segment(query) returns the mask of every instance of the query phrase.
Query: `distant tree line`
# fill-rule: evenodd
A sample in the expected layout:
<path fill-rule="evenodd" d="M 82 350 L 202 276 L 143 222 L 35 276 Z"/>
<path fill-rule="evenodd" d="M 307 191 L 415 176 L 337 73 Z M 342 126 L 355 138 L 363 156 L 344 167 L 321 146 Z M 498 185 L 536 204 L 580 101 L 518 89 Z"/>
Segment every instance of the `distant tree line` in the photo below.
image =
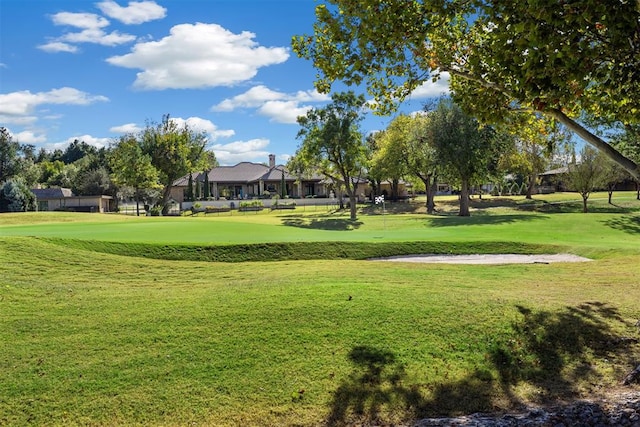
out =
<path fill-rule="evenodd" d="M 31 188 L 70 188 L 75 195 L 84 196 L 107 195 L 117 200 L 130 198 L 157 206 L 166 213 L 168 208 L 171 185 L 175 179 L 192 172 L 208 170 L 217 164 L 214 153 L 205 149 L 207 135 L 195 131 L 185 124 L 180 126 L 166 114 L 160 123 L 149 122 L 144 130 L 137 134 L 123 135 L 106 147 L 98 148 L 83 141 L 75 140 L 64 148 L 48 151 L 43 148 L 36 152 L 34 145 L 19 143 L 5 127 L 0 127 L 0 212 L 36 210 L 36 203 Z"/>

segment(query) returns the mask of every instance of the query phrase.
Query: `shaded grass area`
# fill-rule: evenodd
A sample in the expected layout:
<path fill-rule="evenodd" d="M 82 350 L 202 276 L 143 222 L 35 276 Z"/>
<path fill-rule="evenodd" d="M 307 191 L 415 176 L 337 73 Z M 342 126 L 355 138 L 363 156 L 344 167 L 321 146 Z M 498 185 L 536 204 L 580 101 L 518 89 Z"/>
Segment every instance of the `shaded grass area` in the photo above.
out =
<path fill-rule="evenodd" d="M 42 238 L 42 240 L 56 245 L 84 250 L 128 256 L 160 259 L 220 262 L 247 262 L 266 261 L 351 259 L 358 260 L 399 255 L 424 254 L 474 254 L 483 253 L 548 254 L 561 252 L 564 248 L 559 245 L 534 244 L 511 242 L 447 242 L 425 241 L 401 242 L 353 242 L 347 241 L 319 242 L 280 242 L 257 244 L 222 245 L 216 246 L 184 245 L 177 244 L 171 245 L 80 240 L 48 238 Z"/>
<path fill-rule="evenodd" d="M 586 396 L 593 397 L 618 384 L 623 375 L 640 361 L 637 330 L 640 268 L 636 256 L 610 257 L 583 265 L 437 266 L 344 260 L 229 263 L 153 260 L 99 253 L 31 238 L 9 238 L 0 247 L 0 342 L 8 343 L 0 353 L 0 424 L 15 425 L 334 425 L 410 423 L 422 417 L 516 408 L 525 403 Z"/>

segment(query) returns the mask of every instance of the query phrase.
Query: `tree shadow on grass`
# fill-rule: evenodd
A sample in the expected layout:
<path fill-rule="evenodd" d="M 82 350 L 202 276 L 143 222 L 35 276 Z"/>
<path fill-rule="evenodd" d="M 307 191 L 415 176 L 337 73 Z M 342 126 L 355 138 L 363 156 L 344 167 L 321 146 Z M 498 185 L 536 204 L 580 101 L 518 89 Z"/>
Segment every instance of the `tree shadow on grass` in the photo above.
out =
<path fill-rule="evenodd" d="M 516 307 L 521 316 L 512 326 L 512 332 L 501 342 L 496 342 L 490 346 L 485 357 L 486 365 L 479 366 L 465 376 L 451 381 L 436 379 L 430 384 L 417 384 L 407 374 L 404 366 L 392 352 L 369 346 L 355 346 L 347 356 L 354 368 L 336 389 L 325 424 L 329 426 L 403 424 L 426 418 L 494 411 L 497 406 L 505 410 L 522 409 L 524 404 L 513 392 L 515 385 L 529 384 L 541 392 L 536 403 L 548 403 L 560 400 L 569 400 L 579 395 L 579 387 L 586 383 L 597 384 L 600 375 L 593 366 L 594 361 L 606 359 L 613 361 L 619 366 L 635 366 L 638 353 L 638 340 L 620 335 L 614 329 L 630 326 L 613 306 L 592 302 L 556 311 L 534 311 L 523 306 Z"/>
<path fill-rule="evenodd" d="M 514 399 L 510 392 L 513 386 L 522 382 L 531 384 L 539 390 L 539 403 L 561 399 L 568 399 L 578 396 L 580 383 L 598 384 L 601 377 L 594 365 L 595 361 L 608 359 L 622 365 L 631 366 L 639 350 L 632 348 L 638 344 L 638 339 L 621 335 L 616 331 L 618 327 L 629 328 L 633 325 L 621 317 L 616 308 L 597 302 L 588 302 L 575 307 L 567 307 L 560 311 L 534 311 L 523 306 L 516 307 L 523 319 L 512 324 L 513 336 L 505 342 L 495 344 L 490 351 L 490 358 L 499 375 L 499 381 L 505 395 Z"/>
<path fill-rule="evenodd" d="M 578 201 L 546 203 L 536 206 L 535 211 L 545 213 L 583 213 L 583 204 L 581 200 Z M 598 200 L 587 201 L 588 213 L 631 213 L 637 211 L 637 207 L 612 204 Z"/>
<path fill-rule="evenodd" d="M 359 221 L 353 221 L 347 218 L 312 217 L 299 215 L 292 215 L 282 218 L 282 224 L 286 226 L 311 229 L 315 229 L 333 231 L 345 231 L 357 229 L 363 224 Z"/>
<path fill-rule="evenodd" d="M 627 215 L 629 216 L 624 216 L 610 219 L 604 222 L 605 225 L 609 227 L 614 229 L 623 231 L 627 233 L 634 234 L 640 234 L 640 216 L 636 215 Z"/>
<path fill-rule="evenodd" d="M 548 217 L 540 215 L 519 214 L 503 215 L 481 215 L 473 214 L 469 217 L 449 216 L 432 217 L 425 219 L 427 226 L 432 227 L 448 227 L 457 226 L 480 225 L 492 225 L 527 221 L 529 222 L 547 219 Z"/>

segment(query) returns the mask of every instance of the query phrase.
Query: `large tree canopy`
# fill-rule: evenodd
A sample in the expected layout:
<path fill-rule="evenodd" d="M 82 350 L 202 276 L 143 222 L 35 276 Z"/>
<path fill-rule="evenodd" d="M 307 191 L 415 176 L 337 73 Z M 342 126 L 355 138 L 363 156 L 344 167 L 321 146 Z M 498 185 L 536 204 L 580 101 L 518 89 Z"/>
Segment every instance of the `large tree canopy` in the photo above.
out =
<path fill-rule="evenodd" d="M 359 122 L 363 119 L 362 110 L 365 104 L 364 96 L 356 95 L 352 92 L 332 94 L 332 102 L 325 107 L 310 110 L 303 116 L 298 117 L 297 121 L 301 128 L 298 133 L 298 138 L 303 140 L 295 155 L 297 159 L 294 165 L 307 168 L 311 166 L 337 184 L 345 186 L 347 194 L 350 200 L 350 216 L 352 220 L 356 220 L 356 193 L 357 185 L 364 172 L 366 160 L 366 148 L 363 141 L 363 137 L 359 129 Z"/>
<path fill-rule="evenodd" d="M 109 158 L 109 162 L 112 169 L 113 180 L 118 185 L 131 187 L 135 190 L 136 209 L 137 215 L 140 216 L 140 190 L 143 189 L 153 188 L 158 186 L 158 171 L 152 164 L 150 155 L 143 153 L 139 143 L 133 135 L 123 135 L 116 143 Z"/>
<path fill-rule="evenodd" d="M 186 124 L 179 126 L 177 122 L 171 119 L 169 115 L 164 115 L 161 123 L 149 123 L 139 138 L 142 152 L 150 157 L 152 165 L 157 169 L 161 183 L 163 187 L 162 198 L 163 214 L 167 213 L 169 206 L 170 191 L 174 181 L 180 177 L 197 170 L 203 170 L 211 159 L 203 155 L 207 139 L 205 134 L 194 130 Z"/>
<path fill-rule="evenodd" d="M 316 85 L 319 92 L 329 92 L 334 81 L 340 80 L 347 84 L 365 84 L 376 100 L 379 113 L 387 113 L 417 87 L 444 72 L 450 73 L 454 98 L 466 111 L 487 122 L 496 122 L 513 110 L 539 112 L 557 120 L 626 169 L 636 178 L 640 177 L 639 166 L 581 123 L 585 115 L 596 116 L 601 123 L 633 124 L 640 122 L 640 6 L 638 1 L 614 0 L 604 2 L 599 0 L 534 0 L 524 1 L 502 0 L 360 0 L 327 0 L 334 6 L 319 5 L 316 9 L 317 20 L 312 35 L 295 36 L 292 41 L 293 49 L 299 56 L 312 60 L 320 72 Z"/>

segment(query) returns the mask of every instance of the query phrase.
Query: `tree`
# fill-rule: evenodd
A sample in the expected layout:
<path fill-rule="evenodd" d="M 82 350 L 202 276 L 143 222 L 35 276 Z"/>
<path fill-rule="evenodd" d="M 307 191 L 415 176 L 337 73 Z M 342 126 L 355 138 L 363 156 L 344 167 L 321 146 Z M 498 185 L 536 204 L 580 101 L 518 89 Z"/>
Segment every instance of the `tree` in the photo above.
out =
<path fill-rule="evenodd" d="M 283 168 L 281 171 L 280 194 L 280 197 L 284 199 L 287 195 L 287 191 L 285 177 L 285 172 Z"/>
<path fill-rule="evenodd" d="M 205 170 L 203 173 L 203 194 L 202 196 L 204 200 L 207 200 L 210 196 L 209 179 L 208 174 L 209 170 Z"/>
<path fill-rule="evenodd" d="M 383 178 L 389 180 L 391 184 L 391 189 L 390 200 L 396 200 L 399 195 L 399 181 L 404 178 L 407 173 L 406 153 L 410 130 L 409 125 L 411 118 L 405 115 L 400 115 L 392 120 L 388 127 L 378 135 L 376 136 L 377 148 L 372 160 L 373 167 L 379 170 Z"/>
<path fill-rule="evenodd" d="M 626 156 L 632 159 L 637 163 L 640 163 L 640 125 L 634 126 L 625 126 L 620 131 L 615 133 L 613 137 L 615 147 Z M 636 196 L 637 200 L 640 200 L 640 178 L 635 178 L 636 188 Z"/>
<path fill-rule="evenodd" d="M 78 167 L 74 164 L 66 164 L 59 160 L 53 161 L 44 161 L 39 164 L 40 170 L 40 182 L 49 187 L 57 187 L 72 188 L 78 173 Z"/>
<path fill-rule="evenodd" d="M 448 173 L 449 177 L 459 180 L 461 187 L 459 216 L 470 216 L 469 206 L 470 184 L 473 180 L 481 179 L 487 171 L 489 163 L 497 158 L 498 154 L 496 132 L 490 127 L 481 127 L 476 119 L 464 113 L 461 108 L 449 100 L 442 99 L 434 111 L 430 113 L 431 127 L 433 134 L 433 140 L 438 159 Z"/>
<path fill-rule="evenodd" d="M 70 164 L 88 156 L 96 157 L 98 153 L 98 149 L 91 145 L 85 142 L 76 139 L 68 145 L 62 153 L 60 157 L 61 161 L 66 164 Z"/>
<path fill-rule="evenodd" d="M 174 181 L 183 176 L 196 170 L 202 170 L 206 167 L 203 154 L 207 140 L 205 134 L 196 132 L 186 124 L 179 126 L 176 121 L 170 119 L 170 115 L 164 115 L 160 124 L 149 123 L 143 131 L 140 137 L 140 143 L 143 153 L 150 156 L 151 162 L 158 172 L 160 182 L 163 187 L 161 204 L 163 216 L 167 213 L 169 206 L 170 191 Z"/>
<path fill-rule="evenodd" d="M 193 177 L 191 173 L 189 174 L 188 183 L 186 197 L 185 196 L 186 201 L 193 201 L 194 199 Z"/>
<path fill-rule="evenodd" d="M 134 193 L 136 201 L 136 210 L 138 217 L 140 214 L 140 190 L 143 189 L 153 188 L 158 186 L 158 172 L 151 162 L 151 157 L 143 152 L 139 142 L 134 136 L 129 134 L 121 137 L 115 145 L 109 157 L 109 161 L 112 171 L 112 179 L 117 185 L 124 186 L 128 186 L 134 188 Z"/>
<path fill-rule="evenodd" d="M 568 164 L 568 171 L 566 175 L 568 186 L 572 189 L 576 191 L 581 195 L 583 202 L 583 212 L 587 214 L 588 210 L 587 201 L 591 192 L 595 190 L 598 186 L 602 185 L 603 175 L 603 167 L 599 160 L 597 151 L 587 146 L 585 146 L 580 153 L 580 162 Z"/>
<path fill-rule="evenodd" d="M 33 193 L 19 177 L 14 179 L 10 179 L 0 185 L 0 212 L 17 212 L 36 211 L 36 199 Z"/>
<path fill-rule="evenodd" d="M 437 189 L 437 180 L 442 168 L 439 165 L 431 124 L 431 120 L 428 114 L 419 114 L 414 116 L 409 124 L 409 136 L 407 140 L 405 157 L 408 170 L 422 181 L 425 187 L 426 195 L 426 206 L 428 215 L 434 213 L 435 209 L 435 196 Z"/>
<path fill-rule="evenodd" d="M 522 176 L 526 184 L 526 198 L 531 200 L 539 175 L 548 167 L 550 158 L 556 146 L 569 143 L 569 134 L 553 120 L 547 119 L 540 115 L 522 116 L 513 116 L 513 120 L 505 130 L 514 136 L 514 143 L 509 150 L 503 153 L 500 159 L 500 168 L 506 172 Z"/>
<path fill-rule="evenodd" d="M 473 1 L 455 0 L 366 0 L 355 2 L 348 0 L 328 0 L 329 6 L 322 4 L 316 7 L 317 20 L 313 35 L 293 36 L 292 48 L 300 57 L 312 60 L 319 73 L 315 86 L 321 93 L 328 93 L 336 79 L 350 85 L 365 84 L 374 98 L 378 113 L 388 112 L 419 86 L 446 73 L 450 75 L 454 99 L 466 110 L 486 123 L 497 123 L 512 112 L 537 112 L 554 119 L 627 170 L 635 179 L 640 179 L 640 166 L 580 122 L 582 117 L 593 115 L 603 124 L 621 123 L 627 125 L 640 123 L 640 4 L 636 1 L 614 1 L 585 0 L 578 2 L 559 2 L 555 0 L 514 1 L 510 0 Z"/>
<path fill-rule="evenodd" d="M 104 195 L 106 194 L 116 196 L 116 190 L 111 180 L 108 170 L 103 166 L 97 168 L 85 170 L 79 173 L 76 180 L 76 184 L 73 188 L 75 194 L 82 196 L 95 195 Z"/>
<path fill-rule="evenodd" d="M 13 139 L 13 137 L 6 128 L 0 126 L 0 183 L 4 182 L 18 174 L 20 170 L 20 157 L 21 147 L 19 143 Z"/>
<path fill-rule="evenodd" d="M 608 195 L 608 203 L 612 205 L 612 196 L 617 184 L 623 181 L 629 177 L 629 174 L 619 165 L 600 153 L 598 153 L 596 161 L 602 166 L 602 173 L 601 182 L 606 187 Z"/>
<path fill-rule="evenodd" d="M 368 134 L 365 139 L 366 155 L 368 162 L 366 173 L 366 179 L 368 180 L 372 190 L 372 194 L 377 195 L 381 194 L 381 183 L 384 178 L 384 172 L 382 166 L 373 160 L 378 150 L 379 150 L 380 140 L 383 134 L 382 130 Z"/>
<path fill-rule="evenodd" d="M 364 172 L 366 160 L 366 151 L 362 135 L 359 129 L 359 122 L 363 120 L 362 111 L 366 101 L 363 95 L 356 96 L 352 91 L 343 93 L 334 93 L 331 97 L 333 102 L 322 108 L 316 108 L 309 110 L 305 116 L 300 116 L 297 120 L 301 128 L 297 136 L 303 140 L 296 153 L 296 157 L 305 158 L 304 163 L 308 165 L 315 165 L 322 174 L 333 180 L 336 185 L 344 185 L 350 204 L 350 220 L 357 220 L 356 207 L 356 193 L 357 185 Z"/>

